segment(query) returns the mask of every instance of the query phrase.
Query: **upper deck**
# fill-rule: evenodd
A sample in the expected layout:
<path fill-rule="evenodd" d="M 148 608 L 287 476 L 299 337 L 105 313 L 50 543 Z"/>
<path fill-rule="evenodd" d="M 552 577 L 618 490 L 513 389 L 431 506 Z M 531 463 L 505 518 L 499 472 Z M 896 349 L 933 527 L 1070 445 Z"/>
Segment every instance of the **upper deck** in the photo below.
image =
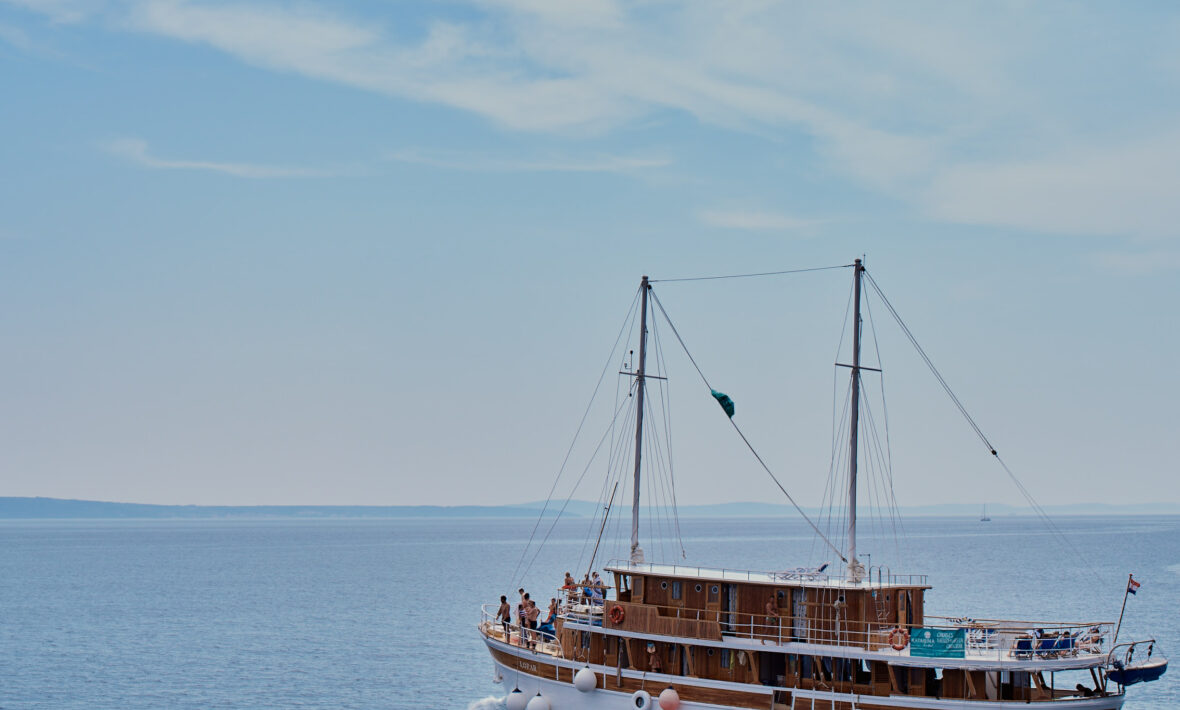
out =
<path fill-rule="evenodd" d="M 672 577 L 683 579 L 748 583 L 774 587 L 810 587 L 847 590 L 876 588 L 929 589 L 926 575 L 902 575 L 894 574 L 881 567 L 868 568 L 865 578 L 856 582 L 841 574 L 830 574 L 824 569 L 799 568 L 776 571 L 758 571 L 671 564 L 635 563 L 613 559 L 604 567 L 607 571 L 618 574 Z"/>

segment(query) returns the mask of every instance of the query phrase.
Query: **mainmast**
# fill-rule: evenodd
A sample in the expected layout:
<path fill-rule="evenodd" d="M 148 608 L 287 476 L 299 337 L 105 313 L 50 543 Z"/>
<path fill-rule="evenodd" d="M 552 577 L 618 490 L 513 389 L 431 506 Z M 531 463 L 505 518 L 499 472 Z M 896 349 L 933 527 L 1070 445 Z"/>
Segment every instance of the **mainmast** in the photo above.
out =
<path fill-rule="evenodd" d="M 645 372 L 647 329 L 646 324 L 648 308 L 648 292 L 650 288 L 648 276 L 644 275 L 641 282 L 641 311 L 639 357 L 637 369 L 635 373 L 637 394 L 633 492 L 632 526 L 630 559 L 633 564 L 643 563 L 644 559 L 643 552 L 639 545 L 639 520 L 642 443 L 645 387 Z"/>
<path fill-rule="evenodd" d="M 854 264 L 854 308 L 853 331 L 853 362 L 851 370 L 850 468 L 848 502 L 849 525 L 848 532 L 849 543 L 848 552 L 848 576 L 850 581 L 859 582 L 863 579 L 865 570 L 856 557 L 857 488 L 858 438 L 860 384 L 861 316 L 860 308 L 862 275 L 864 270 L 861 259 L 855 259 Z"/>

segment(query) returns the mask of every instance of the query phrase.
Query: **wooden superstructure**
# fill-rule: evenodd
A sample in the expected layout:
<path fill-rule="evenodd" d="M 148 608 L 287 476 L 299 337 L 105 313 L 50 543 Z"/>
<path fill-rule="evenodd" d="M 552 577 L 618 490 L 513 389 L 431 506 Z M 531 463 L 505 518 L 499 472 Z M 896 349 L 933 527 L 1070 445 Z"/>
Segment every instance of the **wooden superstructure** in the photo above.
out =
<path fill-rule="evenodd" d="M 588 603 L 583 589 L 570 591 L 552 637 L 532 638 L 536 632 L 515 633 L 506 640 L 490 621 L 481 627 L 498 663 L 508 669 L 571 685 L 575 671 L 584 667 L 595 669 L 603 691 L 631 694 L 644 687 L 674 687 L 681 698 L 730 707 L 871 707 L 874 698 L 887 707 L 985 707 L 1004 702 L 1045 703 L 1087 701 L 1079 707 L 1114 708 L 1122 705 L 1121 688 L 1103 689 L 1102 674 L 1109 623 L 1058 624 L 931 618 L 924 615 L 924 596 L 929 587 L 921 577 L 866 579 L 855 583 L 813 572 L 764 573 L 623 563 L 608 566 L 614 582 L 611 596 L 600 604 Z M 930 629 L 961 629 L 967 644 L 961 658 L 911 656 L 907 634 Z M 1054 673 L 1088 671 L 1088 695 L 1078 690 L 1054 689 Z M 1065 650 L 1049 650 L 1047 638 L 1055 649 L 1063 638 L 1074 639 Z M 521 650 L 538 661 L 519 661 Z"/>

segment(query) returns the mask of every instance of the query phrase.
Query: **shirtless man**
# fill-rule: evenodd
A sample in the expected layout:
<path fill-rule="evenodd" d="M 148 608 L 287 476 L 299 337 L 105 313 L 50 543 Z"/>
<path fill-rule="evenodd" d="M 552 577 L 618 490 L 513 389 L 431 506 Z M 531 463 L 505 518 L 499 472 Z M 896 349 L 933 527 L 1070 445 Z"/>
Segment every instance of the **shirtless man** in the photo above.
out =
<path fill-rule="evenodd" d="M 510 642 L 511 608 L 507 600 L 506 594 L 500 597 L 500 605 L 495 620 L 501 623 L 503 629 L 505 643 Z"/>
<path fill-rule="evenodd" d="M 776 598 L 772 593 L 765 605 L 766 623 L 769 635 L 773 637 L 779 632 L 780 614 L 777 604 Z M 766 641 L 765 637 L 762 641 L 764 645 Z"/>
<path fill-rule="evenodd" d="M 540 615 L 540 611 L 534 601 L 528 601 L 527 616 L 527 620 L 530 631 L 530 648 L 535 648 L 538 636 L 535 630 L 539 627 L 538 620 Z"/>

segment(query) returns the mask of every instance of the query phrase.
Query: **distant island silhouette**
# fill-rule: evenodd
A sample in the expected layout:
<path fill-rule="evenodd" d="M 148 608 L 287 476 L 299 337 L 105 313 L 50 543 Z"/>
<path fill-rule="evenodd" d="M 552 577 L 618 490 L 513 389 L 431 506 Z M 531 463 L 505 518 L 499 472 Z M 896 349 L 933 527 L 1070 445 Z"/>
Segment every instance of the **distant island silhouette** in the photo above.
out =
<path fill-rule="evenodd" d="M 536 518 L 545 502 L 534 502 L 494 506 L 466 505 L 450 506 L 428 505 L 399 506 L 357 505 L 265 505 L 241 506 L 167 505 L 30 497 L 0 497 L 0 519 L 205 519 L 240 518 Z M 680 516 L 688 517 L 794 517 L 794 512 L 789 506 L 755 502 L 734 502 L 702 505 L 684 505 L 679 507 Z M 1126 505 L 1096 503 L 1044 506 L 1054 515 L 1161 515 L 1180 514 L 1180 503 L 1150 503 Z M 901 507 L 900 513 L 910 516 L 978 516 L 977 503 Z M 564 516 L 585 517 L 595 514 L 598 504 L 588 501 L 572 500 L 566 508 Z M 1032 510 L 1016 506 L 988 503 L 992 517 L 1032 515 Z M 563 501 L 550 504 L 546 516 L 551 515 L 561 508 Z M 809 514 L 818 512 L 807 508 Z"/>

